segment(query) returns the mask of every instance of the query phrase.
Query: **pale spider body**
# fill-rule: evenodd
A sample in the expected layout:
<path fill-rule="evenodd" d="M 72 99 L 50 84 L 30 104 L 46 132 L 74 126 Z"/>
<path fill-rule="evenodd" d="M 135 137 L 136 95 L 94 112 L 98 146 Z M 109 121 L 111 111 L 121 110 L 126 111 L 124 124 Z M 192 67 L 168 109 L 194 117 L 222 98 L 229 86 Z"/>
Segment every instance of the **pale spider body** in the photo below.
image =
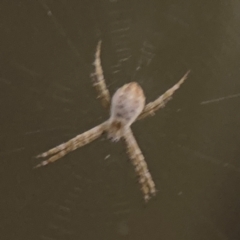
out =
<path fill-rule="evenodd" d="M 108 137 L 114 141 L 118 141 L 122 137 L 123 137 L 126 131 L 137 118 L 143 110 L 145 105 L 145 96 L 143 90 L 139 84 L 135 82 L 127 83 L 116 91 L 112 98 L 110 114 L 108 133 Z"/>
<path fill-rule="evenodd" d="M 152 116 L 159 109 L 164 107 L 166 103 L 170 100 L 173 94 L 187 78 L 189 70 L 176 84 L 155 100 L 145 105 L 145 96 L 142 89 L 138 83 L 134 82 L 129 83 L 118 89 L 115 93 L 112 98 L 110 109 L 110 115 L 109 119 L 77 136 L 37 156 L 39 158 L 47 158 L 47 159 L 38 164 L 35 168 L 40 167 L 56 161 L 74 150 L 90 143 L 100 137 L 104 132 L 108 132 L 108 137 L 117 142 L 121 138 L 123 138 L 127 147 L 127 152 L 138 178 L 139 183 L 144 196 L 145 201 L 148 201 L 156 192 L 155 184 L 150 173 L 146 162 L 131 129 L 131 124 L 137 120 L 142 119 L 148 116 Z M 104 79 L 100 56 L 101 45 L 101 41 L 99 41 L 96 49 L 94 65 L 95 67 L 95 73 L 93 74 L 94 84 L 101 102 L 104 107 L 109 108 L 110 102 L 110 94 Z"/>

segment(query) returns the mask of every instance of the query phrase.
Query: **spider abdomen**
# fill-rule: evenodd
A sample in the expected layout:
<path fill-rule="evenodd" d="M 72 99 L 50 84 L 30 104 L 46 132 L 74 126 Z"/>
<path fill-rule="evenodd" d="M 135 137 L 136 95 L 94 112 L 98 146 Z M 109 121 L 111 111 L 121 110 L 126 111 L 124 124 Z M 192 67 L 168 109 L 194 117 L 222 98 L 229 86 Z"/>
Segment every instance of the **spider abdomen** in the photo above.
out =
<path fill-rule="evenodd" d="M 139 84 L 135 82 L 130 82 L 132 83 L 125 84 L 123 87 L 119 88 L 113 96 L 111 104 L 111 110 L 109 136 L 114 140 L 118 140 L 124 133 L 125 129 L 131 125 L 137 118 L 142 111 L 145 105 L 145 96 L 142 89 Z"/>

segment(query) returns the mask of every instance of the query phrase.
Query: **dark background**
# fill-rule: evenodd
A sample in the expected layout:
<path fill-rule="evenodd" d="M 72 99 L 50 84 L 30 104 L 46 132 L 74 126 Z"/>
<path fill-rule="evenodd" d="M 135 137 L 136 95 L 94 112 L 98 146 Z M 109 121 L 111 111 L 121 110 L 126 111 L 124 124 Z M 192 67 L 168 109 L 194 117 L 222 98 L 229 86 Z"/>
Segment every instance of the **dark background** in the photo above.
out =
<path fill-rule="evenodd" d="M 157 240 L 240 240 L 240 192 L 239 133 L 240 73 L 240 2 L 236 0 L 186 0 L 182 1 L 172 0 L 104 0 L 98 1 L 66 0 L 1 1 L 0 6 L 0 128 L 0 191 L 1 239 L 21 240 L 93 239 L 116 240 L 120 239 Z M 123 84 L 134 80 L 141 84 L 149 101 L 153 100 L 178 81 L 187 70 L 191 68 L 191 74 L 186 82 L 174 96 L 172 101 L 153 117 L 134 123 L 133 130 L 147 162 L 158 189 L 157 196 L 145 205 L 131 165 L 128 161 L 124 143 L 113 144 L 104 137 L 87 146 L 72 153 L 56 163 L 34 171 L 33 166 L 40 162 L 33 157 L 106 120 L 109 114 L 101 106 L 92 85 L 90 75 L 93 70 L 94 53 L 97 42 L 102 39 L 102 63 L 107 83 L 112 93 Z"/>

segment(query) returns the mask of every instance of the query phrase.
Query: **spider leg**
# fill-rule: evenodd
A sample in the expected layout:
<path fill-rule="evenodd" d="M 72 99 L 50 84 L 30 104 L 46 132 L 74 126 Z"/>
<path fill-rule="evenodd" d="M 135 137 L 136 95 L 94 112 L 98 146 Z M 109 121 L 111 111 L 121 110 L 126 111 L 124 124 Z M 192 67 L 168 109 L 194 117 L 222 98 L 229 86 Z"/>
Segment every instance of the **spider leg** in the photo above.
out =
<path fill-rule="evenodd" d="M 57 160 L 63 157 L 70 152 L 71 152 L 81 147 L 90 143 L 95 140 L 102 135 L 102 134 L 106 129 L 107 125 L 107 121 L 77 136 L 62 144 L 43 153 L 37 156 L 37 158 L 44 158 L 49 157 L 48 159 L 43 161 L 34 168 L 37 168 L 43 166 L 44 166 Z"/>
<path fill-rule="evenodd" d="M 142 190 L 144 196 L 144 200 L 147 202 L 150 198 L 156 194 L 156 191 L 155 184 L 149 171 L 148 168 L 147 164 L 141 151 L 133 134 L 131 129 L 129 128 L 125 134 L 124 137 L 127 146 L 128 152 L 129 157 L 135 169 L 135 171 L 138 176 L 138 180 L 141 186 L 141 190 Z"/>
<path fill-rule="evenodd" d="M 101 103 L 105 108 L 109 108 L 110 104 L 110 94 L 105 81 L 101 64 L 101 60 L 100 56 L 101 50 L 101 41 L 100 39 L 97 45 L 95 56 L 95 60 L 93 64 L 95 67 L 95 72 L 91 75 L 93 78 L 93 84 L 97 92 L 98 96 L 98 98 L 100 98 Z"/>
<path fill-rule="evenodd" d="M 177 89 L 180 88 L 181 84 L 183 84 L 186 79 L 187 79 L 188 75 L 190 72 L 190 70 L 186 72 L 186 73 L 174 86 L 169 89 L 163 94 L 154 101 L 147 104 L 141 114 L 139 115 L 138 120 L 141 119 L 145 118 L 145 117 L 154 115 L 157 110 L 161 108 L 165 107 L 166 103 L 170 100 L 171 100 L 172 96 Z"/>

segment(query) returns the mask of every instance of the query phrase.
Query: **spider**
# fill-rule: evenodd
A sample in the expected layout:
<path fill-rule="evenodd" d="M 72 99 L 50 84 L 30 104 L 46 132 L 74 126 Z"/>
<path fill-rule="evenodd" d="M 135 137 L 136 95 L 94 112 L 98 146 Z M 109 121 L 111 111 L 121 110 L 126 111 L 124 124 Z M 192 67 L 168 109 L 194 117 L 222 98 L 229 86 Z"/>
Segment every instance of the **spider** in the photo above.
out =
<path fill-rule="evenodd" d="M 131 129 L 131 124 L 137 120 L 145 118 L 145 117 L 154 115 L 157 110 L 164 107 L 166 103 L 170 100 L 173 94 L 186 79 L 190 71 L 189 71 L 172 87 L 154 101 L 145 105 L 145 95 L 140 85 L 136 82 L 131 82 L 124 85 L 116 91 L 111 100 L 109 91 L 106 85 L 101 64 L 100 54 L 101 50 L 101 39 L 97 44 L 94 63 L 95 71 L 92 75 L 94 84 L 93 84 L 96 89 L 102 105 L 106 108 L 110 108 L 110 118 L 104 122 L 58 146 L 55 147 L 37 156 L 37 158 L 48 158 L 34 167 L 37 168 L 52 163 L 78 148 L 88 144 L 100 137 L 104 132 L 108 132 L 108 137 L 113 141 L 117 141 L 122 138 L 125 140 L 127 148 L 127 152 L 136 172 L 143 196 L 146 202 L 153 196 L 156 194 L 156 189 L 155 184 L 149 171 L 143 155 L 139 147 Z"/>

